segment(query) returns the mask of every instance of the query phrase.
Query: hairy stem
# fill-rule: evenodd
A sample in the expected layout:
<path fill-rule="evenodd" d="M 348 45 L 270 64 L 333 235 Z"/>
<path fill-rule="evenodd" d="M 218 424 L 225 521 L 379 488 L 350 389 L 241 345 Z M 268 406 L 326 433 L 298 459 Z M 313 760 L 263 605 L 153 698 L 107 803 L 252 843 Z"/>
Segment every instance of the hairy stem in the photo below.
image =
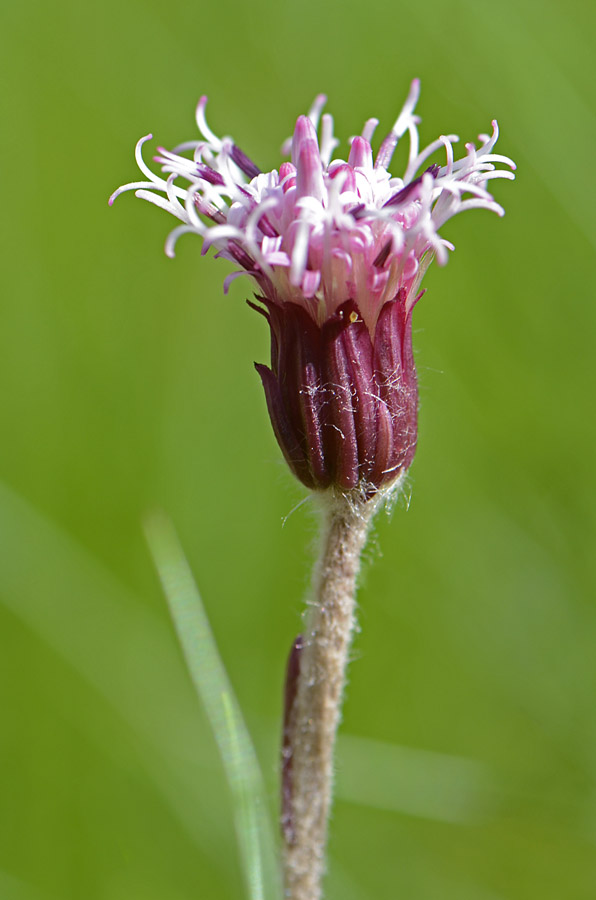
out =
<path fill-rule="evenodd" d="M 288 900 L 318 900 L 321 896 L 321 881 L 324 873 L 327 826 L 332 791 L 334 742 L 339 721 L 348 655 L 354 624 L 355 594 L 361 554 L 366 541 L 370 523 L 379 502 L 349 495 L 325 496 L 320 556 L 314 570 L 312 598 L 303 635 L 293 648 L 288 671 L 284 736 L 282 829 L 284 838 L 284 870 L 285 894 Z"/>

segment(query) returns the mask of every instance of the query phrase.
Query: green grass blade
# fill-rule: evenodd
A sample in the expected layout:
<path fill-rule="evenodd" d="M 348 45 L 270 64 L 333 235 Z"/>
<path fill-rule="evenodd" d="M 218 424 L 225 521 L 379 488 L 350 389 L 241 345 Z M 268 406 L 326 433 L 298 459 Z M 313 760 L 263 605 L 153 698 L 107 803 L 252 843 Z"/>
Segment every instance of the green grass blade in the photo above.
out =
<path fill-rule="evenodd" d="M 271 900 L 280 896 L 275 844 L 266 808 L 266 797 L 263 780 L 254 748 L 220 656 L 193 576 L 172 524 L 164 514 L 153 514 L 144 525 L 150 550 L 164 590 L 174 624 L 193 683 L 204 707 L 215 737 L 231 792 L 242 864 L 250 900 Z"/>

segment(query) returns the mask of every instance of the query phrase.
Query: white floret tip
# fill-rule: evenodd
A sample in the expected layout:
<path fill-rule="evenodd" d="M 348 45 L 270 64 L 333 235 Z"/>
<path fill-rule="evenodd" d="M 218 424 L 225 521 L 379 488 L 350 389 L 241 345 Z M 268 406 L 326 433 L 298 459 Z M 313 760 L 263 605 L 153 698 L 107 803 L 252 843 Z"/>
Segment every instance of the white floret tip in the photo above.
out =
<path fill-rule="evenodd" d="M 478 148 L 468 142 L 465 155 L 456 160 L 453 147 L 459 140 L 456 134 L 442 135 L 420 151 L 418 131 L 419 117 L 414 113 L 421 88 L 416 78 L 395 124 L 381 144 L 374 163 L 370 143 L 379 120 L 372 118 L 365 123 L 361 135 L 352 139 L 347 160 L 331 158 L 339 143 L 333 134 L 333 117 L 322 113 L 327 98 L 319 94 L 307 115 L 298 119 L 293 137 L 283 145 L 292 160 L 265 174 L 228 138 L 219 139 L 210 129 L 205 117 L 206 97 L 200 99 L 195 116 L 202 140 L 185 142 L 171 151 L 158 148 L 162 175 L 154 173 L 145 162 L 142 151 L 151 134 L 139 139 L 134 155 L 145 180 L 124 185 L 111 194 L 110 205 L 122 191 L 130 191 L 176 216 L 182 224 L 173 230 L 166 241 L 166 253 L 172 257 L 180 235 L 194 232 L 204 239 L 204 252 L 212 245 L 220 256 L 241 267 L 225 278 L 224 292 L 241 273 L 253 276 L 262 292 L 276 301 L 302 304 L 320 325 L 350 299 L 355 303 L 372 333 L 383 304 L 402 290 L 410 307 L 416 302 L 422 275 L 433 256 L 444 265 L 453 246 L 439 235 L 439 229 L 457 213 L 481 207 L 503 216 L 504 211 L 486 188 L 496 178 L 513 179 L 515 164 L 508 157 L 492 152 L 499 135 L 497 121 L 492 121 L 492 135 L 480 134 Z M 397 142 L 407 133 L 409 137 L 408 163 L 403 177 L 393 177 L 388 170 Z M 420 175 L 423 165 L 442 149 L 446 164 L 430 166 Z"/>

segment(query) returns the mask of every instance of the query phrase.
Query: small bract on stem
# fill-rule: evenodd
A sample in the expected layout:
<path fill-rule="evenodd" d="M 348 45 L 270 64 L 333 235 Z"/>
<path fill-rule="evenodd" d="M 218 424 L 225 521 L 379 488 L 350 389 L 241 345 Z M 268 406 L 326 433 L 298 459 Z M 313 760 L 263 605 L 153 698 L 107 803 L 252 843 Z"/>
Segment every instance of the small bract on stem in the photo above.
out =
<path fill-rule="evenodd" d="M 157 153 L 161 173 L 154 173 L 144 161 L 142 149 L 150 134 L 137 142 L 136 159 L 145 179 L 121 186 L 109 200 L 128 190 L 171 213 L 181 222 L 166 240 L 166 253 L 172 257 L 181 234 L 199 234 L 204 254 L 211 247 L 235 268 L 224 280 L 224 293 L 234 278 L 249 275 L 257 293 L 250 305 L 265 317 L 271 332 L 271 365 L 257 364 L 276 438 L 292 473 L 318 497 L 324 523 L 321 556 L 315 570 L 310 610 L 300 647 L 293 647 L 284 726 L 283 806 L 286 888 L 289 900 L 316 900 L 320 895 L 331 788 L 332 756 L 354 616 L 355 589 L 361 553 L 374 511 L 401 482 L 413 459 L 417 440 L 418 389 L 412 347 L 412 312 L 423 292 L 420 282 L 433 259 L 443 266 L 453 246 L 439 233 L 447 221 L 460 212 L 479 208 L 504 213 L 487 188 L 494 179 L 513 179 L 514 162 L 494 151 L 498 136 L 497 123 L 456 159 L 456 134 L 442 135 L 420 150 L 416 109 L 420 85 L 416 78 L 394 124 L 374 155 L 371 144 L 379 120 L 369 119 L 358 136 L 352 138 L 346 158 L 333 158 L 337 145 L 331 116 L 322 113 L 327 98 L 318 96 L 308 114 L 298 117 L 293 136 L 282 147 L 290 159 L 269 172 L 262 171 L 231 138 L 217 138 L 205 118 L 206 97 L 200 99 L 196 116 L 201 138 Z M 404 176 L 393 176 L 389 170 L 397 143 L 407 134 L 410 144 Z M 445 161 L 431 161 L 439 153 Z"/>

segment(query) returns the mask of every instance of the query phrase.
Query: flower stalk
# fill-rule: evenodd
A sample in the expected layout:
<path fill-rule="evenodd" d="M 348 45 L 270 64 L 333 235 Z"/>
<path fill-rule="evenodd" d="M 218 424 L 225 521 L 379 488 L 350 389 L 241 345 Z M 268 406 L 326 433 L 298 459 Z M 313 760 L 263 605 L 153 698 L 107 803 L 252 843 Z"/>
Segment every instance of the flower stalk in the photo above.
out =
<path fill-rule="evenodd" d="M 290 657 L 286 695 L 287 702 L 284 733 L 282 794 L 283 800 L 282 820 L 284 844 L 283 860 L 285 895 L 290 900 L 318 900 L 322 894 L 328 821 L 332 795 L 334 745 L 339 721 L 350 645 L 355 623 L 355 596 L 361 556 L 380 495 L 368 500 L 355 492 L 350 494 L 327 492 L 320 495 L 322 518 L 320 555 L 313 573 L 312 596 L 300 644 L 295 644 Z"/>

